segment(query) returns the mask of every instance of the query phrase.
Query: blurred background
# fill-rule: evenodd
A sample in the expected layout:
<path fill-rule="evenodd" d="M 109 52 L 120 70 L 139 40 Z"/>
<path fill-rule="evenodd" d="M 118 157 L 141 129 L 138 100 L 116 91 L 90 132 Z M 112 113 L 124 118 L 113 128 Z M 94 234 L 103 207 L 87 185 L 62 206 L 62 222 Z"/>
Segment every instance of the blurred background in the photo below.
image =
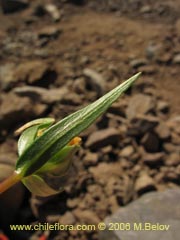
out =
<path fill-rule="evenodd" d="M 74 175 L 64 192 L 49 198 L 40 198 L 33 196 L 20 184 L 0 196 L 0 230 L 4 239 L 33 240 L 40 239 L 65 240 L 73 240 L 100 239 L 98 231 L 39 231 L 35 232 L 21 231 L 9 231 L 9 224 L 35 224 L 41 222 L 68 224 L 97 224 L 120 209 L 128 207 L 129 203 L 136 202 L 143 195 L 150 192 L 162 194 L 169 189 L 179 192 L 180 178 L 180 100 L 179 96 L 180 90 L 180 1 L 176 0 L 102 0 L 98 1 L 93 0 L 0 0 L 0 182 L 10 175 L 13 170 L 17 157 L 17 139 L 14 135 L 15 130 L 28 121 L 42 117 L 53 117 L 58 120 L 79 109 L 101 96 L 137 72 L 142 71 L 142 76 L 126 94 L 121 98 L 94 124 L 81 134 L 82 140 L 82 147 L 73 160 Z"/>

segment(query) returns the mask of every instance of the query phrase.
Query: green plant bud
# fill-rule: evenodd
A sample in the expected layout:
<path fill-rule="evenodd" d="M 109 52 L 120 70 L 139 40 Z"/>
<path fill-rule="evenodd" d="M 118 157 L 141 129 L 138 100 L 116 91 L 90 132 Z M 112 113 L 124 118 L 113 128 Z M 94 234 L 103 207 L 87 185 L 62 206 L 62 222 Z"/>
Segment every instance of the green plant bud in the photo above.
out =
<path fill-rule="evenodd" d="M 77 137 L 79 134 L 89 126 L 111 106 L 131 85 L 140 75 L 140 73 L 138 73 L 115 88 L 94 102 L 61 120 L 52 126 L 54 119 L 50 118 L 43 118 L 32 121 L 26 124 L 19 129 L 18 129 L 17 133 L 22 133 L 18 142 L 18 150 L 19 156 L 14 173 L 0 184 L 0 193 L 2 193 L 21 180 L 32 193 L 41 196 L 47 196 L 61 192 L 70 178 L 68 174 L 71 168 L 73 156 L 79 147 L 81 139 Z"/>
<path fill-rule="evenodd" d="M 70 170 L 71 165 L 73 156 L 79 147 L 80 138 L 76 138 L 76 141 L 72 144 L 67 145 L 58 152 L 55 157 L 53 157 L 40 168 L 31 175 L 23 178 L 22 181 L 25 186 L 34 194 L 38 196 L 43 196 L 43 197 L 59 193 L 63 190 L 65 185 L 68 181 L 67 177 Z M 54 119 L 48 118 L 38 119 L 30 122 L 21 127 L 16 133 L 22 132 L 18 142 L 18 153 L 20 157 L 26 149 L 31 146 L 31 144 L 47 130 L 54 121 Z"/>

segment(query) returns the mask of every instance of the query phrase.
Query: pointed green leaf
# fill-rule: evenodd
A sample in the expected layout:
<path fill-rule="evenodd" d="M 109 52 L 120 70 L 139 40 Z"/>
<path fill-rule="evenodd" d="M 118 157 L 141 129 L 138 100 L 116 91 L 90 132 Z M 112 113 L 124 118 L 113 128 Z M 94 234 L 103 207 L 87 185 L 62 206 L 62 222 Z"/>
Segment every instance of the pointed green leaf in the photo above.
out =
<path fill-rule="evenodd" d="M 63 148 L 72 138 L 76 136 L 85 129 L 91 124 L 110 107 L 113 102 L 116 101 L 119 96 L 128 89 L 135 80 L 139 77 L 140 73 L 138 73 L 115 88 L 97 100 L 93 103 L 74 113 L 68 116 L 57 123 L 51 127 L 40 137 L 35 140 L 31 146 L 27 148 L 27 149 L 20 157 L 17 162 L 16 168 L 16 172 L 23 177 L 27 176 L 38 170 L 41 167 L 51 158 L 56 158 L 56 156 L 59 152 L 59 150 Z"/>

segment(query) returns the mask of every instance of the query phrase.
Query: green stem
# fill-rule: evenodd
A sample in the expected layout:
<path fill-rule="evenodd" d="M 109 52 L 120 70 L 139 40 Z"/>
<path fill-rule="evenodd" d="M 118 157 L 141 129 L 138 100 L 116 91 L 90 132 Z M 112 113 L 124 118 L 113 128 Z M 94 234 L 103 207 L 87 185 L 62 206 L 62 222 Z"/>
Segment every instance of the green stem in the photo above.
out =
<path fill-rule="evenodd" d="M 0 184 L 0 194 L 4 192 L 14 185 L 21 180 L 22 177 L 18 174 L 15 172 L 11 175 L 11 176 L 6 179 L 1 183 Z"/>

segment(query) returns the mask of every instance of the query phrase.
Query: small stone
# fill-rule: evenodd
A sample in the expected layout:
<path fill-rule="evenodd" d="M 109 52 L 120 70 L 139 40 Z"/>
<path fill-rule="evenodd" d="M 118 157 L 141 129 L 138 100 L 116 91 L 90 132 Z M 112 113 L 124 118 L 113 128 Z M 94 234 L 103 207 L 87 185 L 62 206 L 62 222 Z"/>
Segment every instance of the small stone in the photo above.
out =
<path fill-rule="evenodd" d="M 95 153 L 87 152 L 84 158 L 83 157 L 83 161 L 85 165 L 85 166 L 89 166 L 96 165 L 98 161 L 98 157 L 97 153 Z"/>
<path fill-rule="evenodd" d="M 54 26 L 47 26 L 43 28 L 39 31 L 38 35 L 40 39 L 41 38 L 47 38 L 56 39 L 59 35 L 61 33 L 60 29 Z"/>
<path fill-rule="evenodd" d="M 155 131 L 155 132 L 158 136 L 159 138 L 164 140 L 169 138 L 170 136 L 170 130 L 167 125 L 163 122 L 160 122 L 157 127 L 156 127 L 154 131 Z"/>
<path fill-rule="evenodd" d="M 9 90 L 9 88 L 11 88 L 17 81 L 18 83 L 18 79 L 14 78 L 15 64 L 11 63 L 7 63 L 5 64 L 0 66 L 0 88 L 3 90 Z"/>
<path fill-rule="evenodd" d="M 164 159 L 165 154 L 162 152 L 158 152 L 160 153 L 154 153 L 150 154 L 146 153 L 143 155 L 143 162 L 148 165 L 154 167 L 152 166 L 156 166 L 162 163 Z"/>
<path fill-rule="evenodd" d="M 118 115 L 124 117 L 125 117 L 125 110 L 127 106 L 127 100 L 125 99 L 121 99 L 121 101 L 118 101 L 112 104 L 108 111 L 108 114 L 111 113 L 113 114 L 109 116 L 112 120 L 116 118 L 115 117 L 114 115 Z"/>
<path fill-rule="evenodd" d="M 144 147 L 147 152 L 157 152 L 159 150 L 160 142 L 158 137 L 155 133 L 151 132 L 149 132 L 145 134 L 141 140 L 141 143 Z"/>
<path fill-rule="evenodd" d="M 44 9 L 46 10 L 55 22 L 59 21 L 61 17 L 61 14 L 58 8 L 53 4 L 49 3 L 50 4 L 45 5 Z"/>
<path fill-rule="evenodd" d="M 52 84 L 56 77 L 56 72 L 55 72 L 52 70 L 50 68 L 46 63 L 38 60 L 34 61 L 30 61 L 22 63 L 18 66 L 14 74 L 14 77 L 18 79 L 20 80 L 18 81 L 26 81 L 30 84 L 33 84 L 47 86 L 51 83 Z M 51 81 L 49 81 L 49 78 L 51 78 Z"/>
<path fill-rule="evenodd" d="M 138 178 L 135 183 L 135 191 L 139 194 L 143 194 L 143 193 L 151 191 L 156 190 L 156 187 L 154 181 L 151 177 L 146 174 L 144 174 Z"/>
<path fill-rule="evenodd" d="M 95 201 L 93 197 L 90 193 L 86 193 L 84 197 L 83 197 L 79 203 L 78 208 L 83 209 L 81 210 L 87 209 L 91 209 L 92 207 L 94 208 L 96 200 Z"/>
<path fill-rule="evenodd" d="M 171 140 L 173 144 L 178 145 L 180 146 L 180 134 L 176 133 L 177 132 L 172 132 L 171 135 Z"/>
<path fill-rule="evenodd" d="M 178 64 L 180 64 L 180 53 L 178 54 L 176 54 L 173 58 L 173 63 Z"/>
<path fill-rule="evenodd" d="M 173 129 L 174 132 L 178 134 L 180 134 L 180 115 L 178 115 L 176 116 L 171 118 L 166 122 L 167 126 L 171 129 Z"/>
<path fill-rule="evenodd" d="M 180 164 L 180 152 L 178 153 L 179 152 L 175 153 L 177 152 L 173 153 L 172 153 L 166 157 L 165 165 L 166 164 L 168 166 L 176 166 Z"/>
<path fill-rule="evenodd" d="M 87 188 L 88 193 L 89 192 L 91 196 L 94 200 L 99 201 L 104 200 L 104 195 L 102 187 L 98 185 L 94 184 L 91 184 L 93 185 L 89 185 Z"/>
<path fill-rule="evenodd" d="M 148 74 L 149 75 L 154 74 L 158 71 L 157 70 L 156 66 L 151 65 L 148 65 L 144 66 L 139 67 L 139 69 L 138 70 L 142 72 L 144 73 L 142 74 Z"/>
<path fill-rule="evenodd" d="M 0 129 L 7 128 L 11 127 L 16 125 L 28 117 L 36 117 L 42 114 L 46 109 L 46 105 L 42 104 L 37 104 L 33 105 L 31 101 L 26 97 L 21 98 L 12 93 L 10 93 L 6 95 L 6 96 L 3 100 L 1 105 L 0 108 L 1 115 L 0 116 Z"/>
<path fill-rule="evenodd" d="M 80 106 L 78 105 L 82 104 L 82 100 L 81 95 L 71 92 L 71 94 L 65 94 L 62 99 L 62 101 L 61 99 L 62 104 L 69 105 L 75 105 L 76 107 L 76 105 Z"/>
<path fill-rule="evenodd" d="M 58 222 L 61 224 L 66 225 L 72 225 L 76 223 L 76 220 L 73 214 L 69 211 L 68 210 L 65 214 L 60 217 Z"/>
<path fill-rule="evenodd" d="M 151 43 L 147 46 L 146 51 L 146 57 L 151 60 L 154 59 L 158 59 L 162 52 L 163 51 L 162 46 L 161 44 L 155 44 Z"/>
<path fill-rule="evenodd" d="M 155 108 L 155 104 L 154 99 L 150 96 L 142 94 L 137 94 L 133 96 L 132 97 L 129 102 L 126 111 L 126 115 L 128 119 L 132 119 L 133 118 L 139 114 L 146 114 L 153 110 Z"/>
<path fill-rule="evenodd" d="M 86 224 L 98 224 L 100 221 L 99 217 L 96 214 L 96 213 L 90 210 L 82 210 L 77 208 L 77 209 L 74 210 L 73 213 L 75 216 L 81 223 Z"/>
<path fill-rule="evenodd" d="M 67 200 L 67 206 L 70 208 L 75 208 L 79 205 L 80 201 L 80 199 L 78 198 L 71 198 L 73 199 L 69 198 Z"/>
<path fill-rule="evenodd" d="M 112 213 L 116 211 L 119 207 L 118 200 L 117 202 L 117 197 L 113 195 L 109 197 L 108 200 L 108 208 L 111 212 Z"/>
<path fill-rule="evenodd" d="M 86 64 L 90 63 L 90 58 L 87 56 L 82 56 L 80 59 L 80 63 L 82 64 Z"/>
<path fill-rule="evenodd" d="M 84 94 L 86 88 L 85 83 L 85 82 L 84 78 L 77 78 L 79 79 L 75 79 L 75 81 L 73 83 L 73 89 L 76 93 L 80 94 Z"/>
<path fill-rule="evenodd" d="M 172 61 L 172 54 L 169 52 L 163 52 L 162 55 L 161 54 L 157 60 L 157 62 L 162 63 L 167 63 L 171 61 Z"/>
<path fill-rule="evenodd" d="M 24 86 L 22 87 L 18 87 L 13 89 L 13 92 L 22 97 L 28 97 L 32 100 L 34 101 L 38 101 L 43 103 L 50 104 L 57 102 L 60 102 L 68 92 L 68 90 L 66 87 L 51 89 L 47 89 L 40 87 L 28 86 Z"/>
<path fill-rule="evenodd" d="M 46 218 L 47 222 L 52 223 L 59 222 L 60 216 L 61 215 L 48 215 Z"/>
<path fill-rule="evenodd" d="M 128 127 L 127 131 L 127 135 L 132 136 L 140 136 L 144 134 L 153 130 L 155 126 L 157 126 L 159 122 L 159 118 L 147 115 L 148 116 L 143 115 L 145 116 L 138 116 L 132 119 Z"/>
<path fill-rule="evenodd" d="M 125 147 L 120 151 L 120 156 L 123 157 L 128 158 L 134 153 L 134 149 L 133 146 L 130 145 Z"/>
<path fill-rule="evenodd" d="M 164 113 L 168 113 L 169 111 L 169 104 L 165 101 L 159 100 L 157 103 L 157 110 Z"/>
<path fill-rule="evenodd" d="M 178 146 L 168 142 L 167 144 L 166 141 L 163 145 L 164 150 L 169 153 L 178 151 L 179 150 L 180 152 L 180 147 L 178 147 Z"/>
<path fill-rule="evenodd" d="M 167 172 L 164 176 L 164 180 L 167 181 L 178 183 L 179 183 L 179 178 L 178 174 L 174 171 L 171 171 Z"/>
<path fill-rule="evenodd" d="M 147 65 L 147 60 L 145 59 L 135 59 L 130 61 L 130 66 L 134 68 L 137 68 L 142 66 Z"/>
<path fill-rule="evenodd" d="M 104 94 L 105 90 L 105 81 L 101 74 L 100 74 L 94 70 L 93 69 L 85 68 L 83 71 L 84 76 L 87 77 L 87 85 L 89 85 L 93 90 L 97 92 L 98 96 L 100 96 Z"/>
<path fill-rule="evenodd" d="M 113 176 L 122 176 L 122 172 L 121 163 L 107 163 L 101 162 L 103 163 L 100 163 L 96 166 L 95 167 L 91 167 L 89 168 L 89 172 L 93 175 L 94 179 L 98 182 L 104 183 L 108 181 Z"/>
<path fill-rule="evenodd" d="M 152 11 L 152 7 L 149 5 L 145 5 L 141 7 L 140 12 L 140 13 L 147 14 L 145 13 L 150 13 Z"/>
<path fill-rule="evenodd" d="M 113 150 L 113 149 L 112 145 L 108 145 L 108 146 L 101 148 L 102 155 L 103 154 L 107 154 L 112 152 Z"/>
<path fill-rule="evenodd" d="M 98 149 L 102 147 L 106 146 L 110 144 L 114 144 L 118 142 L 119 140 L 119 132 L 114 128 L 107 128 L 109 129 L 105 129 L 94 132 L 89 136 L 86 143 L 85 144 L 86 147 L 92 149 Z"/>

